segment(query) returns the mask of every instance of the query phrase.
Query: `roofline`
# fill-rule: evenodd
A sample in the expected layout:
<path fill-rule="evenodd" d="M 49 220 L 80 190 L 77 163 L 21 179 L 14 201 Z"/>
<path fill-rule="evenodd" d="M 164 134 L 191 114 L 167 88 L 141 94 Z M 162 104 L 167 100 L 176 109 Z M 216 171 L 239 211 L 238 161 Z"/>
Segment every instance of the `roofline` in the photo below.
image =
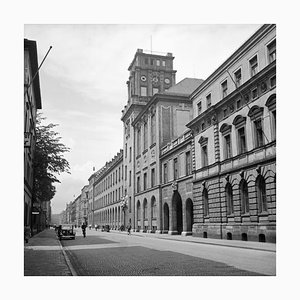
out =
<path fill-rule="evenodd" d="M 37 74 L 32 84 L 33 84 L 34 93 L 35 97 L 35 101 L 37 109 L 41 109 L 42 107 L 41 99 L 40 84 L 38 68 L 37 48 L 37 46 L 36 41 L 25 39 L 24 40 L 24 50 L 28 48 L 30 59 L 30 61 L 32 73 L 31 76 L 32 76 L 32 78 L 37 71 Z"/>
<path fill-rule="evenodd" d="M 264 24 L 253 34 L 231 55 L 225 61 L 225 62 L 220 65 L 208 78 L 204 80 L 196 90 L 190 95 L 191 99 L 195 97 L 208 85 L 227 67 L 235 60 L 245 52 L 247 51 L 250 46 L 254 43 L 264 34 L 276 28 L 276 24 Z"/>
<path fill-rule="evenodd" d="M 175 57 L 174 57 L 171 52 L 169 56 L 167 52 L 167 55 L 162 55 L 149 53 L 141 52 L 137 51 L 140 50 L 138 49 L 135 54 L 133 59 L 128 68 L 128 71 L 130 71 L 135 60 L 138 55 L 145 56 L 149 56 L 149 55 L 153 57 L 167 58 L 171 58 L 173 61 Z M 143 51 L 143 49 L 140 49 L 141 50 Z"/>

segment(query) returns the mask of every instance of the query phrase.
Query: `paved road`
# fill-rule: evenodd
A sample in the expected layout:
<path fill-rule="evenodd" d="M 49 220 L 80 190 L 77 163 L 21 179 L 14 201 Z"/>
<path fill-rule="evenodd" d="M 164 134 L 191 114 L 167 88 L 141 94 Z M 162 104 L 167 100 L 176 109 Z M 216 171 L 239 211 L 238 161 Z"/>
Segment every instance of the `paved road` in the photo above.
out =
<path fill-rule="evenodd" d="M 223 276 L 242 276 L 265 275 L 275 275 L 276 271 L 276 253 L 272 251 L 248 249 L 190 242 L 186 241 L 182 242 L 170 239 L 163 239 L 155 237 L 139 235 L 133 235 L 129 236 L 123 233 L 108 232 L 103 232 L 91 230 L 87 230 L 87 238 L 83 238 L 79 230 L 75 240 L 65 240 L 61 242 L 63 248 L 69 259 L 74 275 L 105 276 L 154 276 L 158 275 L 165 276 L 199 276 L 203 275 L 208 276 L 214 275 Z"/>

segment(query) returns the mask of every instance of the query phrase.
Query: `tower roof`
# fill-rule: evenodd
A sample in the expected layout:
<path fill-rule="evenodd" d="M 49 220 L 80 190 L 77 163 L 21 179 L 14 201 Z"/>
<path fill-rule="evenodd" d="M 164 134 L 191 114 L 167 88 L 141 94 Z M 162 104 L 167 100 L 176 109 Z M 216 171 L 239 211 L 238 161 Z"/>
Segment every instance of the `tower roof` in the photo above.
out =
<path fill-rule="evenodd" d="M 175 85 L 171 87 L 162 94 L 180 94 L 189 95 L 205 80 L 194 78 L 185 78 Z"/>

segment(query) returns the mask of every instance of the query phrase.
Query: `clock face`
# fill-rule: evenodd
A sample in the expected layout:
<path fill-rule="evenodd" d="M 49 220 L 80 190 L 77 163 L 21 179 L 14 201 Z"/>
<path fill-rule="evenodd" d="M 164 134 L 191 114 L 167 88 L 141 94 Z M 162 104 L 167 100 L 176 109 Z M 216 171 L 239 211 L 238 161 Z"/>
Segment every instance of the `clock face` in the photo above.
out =
<path fill-rule="evenodd" d="M 165 80 L 164 80 L 166 84 L 169 84 L 170 83 L 170 79 L 169 78 L 165 78 Z"/>
<path fill-rule="evenodd" d="M 145 82 L 147 80 L 146 76 L 141 76 L 141 81 Z"/>

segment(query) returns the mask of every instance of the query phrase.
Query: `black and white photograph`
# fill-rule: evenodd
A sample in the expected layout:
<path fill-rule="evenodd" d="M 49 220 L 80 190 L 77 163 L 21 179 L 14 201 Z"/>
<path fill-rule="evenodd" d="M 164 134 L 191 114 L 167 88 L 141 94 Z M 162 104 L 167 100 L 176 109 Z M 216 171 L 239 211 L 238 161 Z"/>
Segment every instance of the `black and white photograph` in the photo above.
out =
<path fill-rule="evenodd" d="M 24 50 L 24 124 L 25 140 L 24 205 L 25 275 L 108 276 L 249 276 L 276 275 L 276 24 L 240 25 L 25 25 Z M 127 40 L 124 46 L 118 47 L 120 39 Z M 192 50 L 185 47 L 189 42 L 193 45 Z M 54 248 L 57 254 L 53 257 Z"/>
<path fill-rule="evenodd" d="M 18 141 L 11 148 L 11 155 L 15 150 L 20 158 L 10 169 L 7 179 L 16 183 L 6 186 L 9 200 L 18 202 L 18 213 L 13 213 L 11 205 L 6 206 L 5 233 L 17 241 L 13 262 L 18 268 L 16 286 L 26 290 L 24 299 L 45 293 L 43 299 L 78 299 L 94 297 L 116 299 L 148 299 L 157 298 L 180 299 L 187 297 L 228 298 L 230 288 L 238 295 L 248 290 L 243 299 L 272 298 L 283 293 L 283 283 L 275 284 L 289 268 L 298 270 L 291 257 L 297 247 L 290 247 L 290 256 L 281 247 L 290 238 L 296 206 L 292 206 L 292 191 L 286 191 L 287 170 L 280 168 L 292 165 L 276 159 L 291 156 L 281 152 L 284 139 L 292 134 L 280 125 L 290 121 L 281 119 L 284 104 L 279 100 L 279 118 L 277 114 L 276 98 L 288 100 L 277 88 L 284 84 L 281 58 L 282 28 L 279 21 L 260 12 L 260 18 L 215 18 L 211 3 L 204 6 L 186 3 L 182 11 L 177 7 L 172 18 L 163 14 L 173 14 L 169 5 L 157 3 L 147 11 L 147 5 L 109 4 L 116 15 L 98 16 L 96 8 L 102 8 L 99 3 L 94 6 L 80 5 L 75 1 L 73 14 L 65 3 L 60 11 L 48 3 L 49 7 L 33 7 L 31 13 L 20 18 L 15 30 L 18 79 L 8 91 L 15 93 L 11 99 L 13 107 L 7 111 L 6 132 L 12 120 L 9 111 L 16 113 L 18 135 L 10 133 Z M 178 17 L 197 8 L 200 15 L 211 11 L 211 19 L 192 16 L 193 21 Z M 288 205 L 292 211 L 288 220 L 282 218 Z M 228 7 L 231 14 L 241 11 Z M 281 64 L 277 73 L 278 51 Z M 297 230 L 292 236 L 298 244 Z M 23 93 L 24 103 L 19 101 Z"/>

